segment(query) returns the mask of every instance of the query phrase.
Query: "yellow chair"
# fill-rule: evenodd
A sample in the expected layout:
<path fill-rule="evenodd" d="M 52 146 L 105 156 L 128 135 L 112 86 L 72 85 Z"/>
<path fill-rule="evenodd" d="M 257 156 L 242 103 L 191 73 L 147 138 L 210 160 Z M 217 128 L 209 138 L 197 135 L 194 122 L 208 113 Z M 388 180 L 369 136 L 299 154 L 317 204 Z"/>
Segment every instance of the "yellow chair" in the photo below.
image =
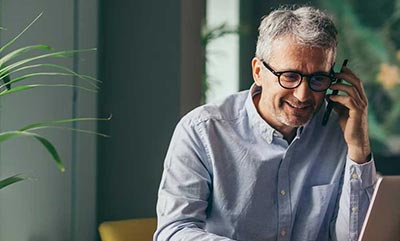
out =
<path fill-rule="evenodd" d="M 140 219 L 132 219 L 117 221 L 112 221 L 104 222 L 100 224 L 99 229 L 100 236 L 102 241 L 152 241 L 152 238 L 157 226 L 157 222 L 156 218 L 144 218 Z"/>

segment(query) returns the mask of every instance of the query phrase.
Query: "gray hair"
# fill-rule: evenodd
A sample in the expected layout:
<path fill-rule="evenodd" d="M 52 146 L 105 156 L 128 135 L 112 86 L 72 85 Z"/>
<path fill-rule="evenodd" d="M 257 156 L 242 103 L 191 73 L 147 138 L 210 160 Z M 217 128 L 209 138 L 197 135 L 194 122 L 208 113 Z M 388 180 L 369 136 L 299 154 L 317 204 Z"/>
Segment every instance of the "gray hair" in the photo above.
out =
<path fill-rule="evenodd" d="M 259 34 L 256 49 L 256 57 L 267 60 L 268 61 L 271 54 L 273 41 L 279 38 L 289 36 L 294 38 L 298 44 L 304 45 L 308 47 L 317 47 L 325 49 L 331 49 L 334 57 L 336 55 L 337 37 L 337 31 L 331 16 L 322 11 L 310 6 L 306 6 L 295 9 L 286 7 L 281 8 L 272 12 L 263 18 L 259 27 Z"/>

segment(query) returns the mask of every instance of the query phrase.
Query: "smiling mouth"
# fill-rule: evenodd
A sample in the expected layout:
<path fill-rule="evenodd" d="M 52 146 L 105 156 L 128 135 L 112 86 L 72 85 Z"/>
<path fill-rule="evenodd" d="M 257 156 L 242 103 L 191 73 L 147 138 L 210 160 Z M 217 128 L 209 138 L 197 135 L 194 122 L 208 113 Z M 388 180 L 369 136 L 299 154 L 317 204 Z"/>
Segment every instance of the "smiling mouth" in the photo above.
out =
<path fill-rule="evenodd" d="M 287 102 L 286 102 L 289 106 L 295 109 L 302 110 L 306 109 L 311 107 L 311 105 L 297 105 Z"/>

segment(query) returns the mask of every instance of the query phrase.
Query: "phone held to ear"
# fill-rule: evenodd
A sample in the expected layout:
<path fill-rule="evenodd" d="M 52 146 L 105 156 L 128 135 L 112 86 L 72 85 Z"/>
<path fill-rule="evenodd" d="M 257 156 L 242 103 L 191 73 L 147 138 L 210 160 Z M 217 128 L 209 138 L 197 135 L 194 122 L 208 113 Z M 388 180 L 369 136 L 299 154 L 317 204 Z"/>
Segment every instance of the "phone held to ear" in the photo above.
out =
<path fill-rule="evenodd" d="M 333 101 L 329 100 L 328 103 L 326 110 L 323 117 L 322 124 L 323 126 L 327 126 L 326 125 L 328 121 L 334 104 Z M 348 59 L 345 59 L 343 62 L 341 70 L 342 73 L 343 66 L 346 66 L 348 62 Z M 338 90 L 333 90 L 332 94 L 330 95 L 336 95 L 338 94 Z M 340 83 L 342 81 L 341 79 L 337 79 L 336 83 Z"/>

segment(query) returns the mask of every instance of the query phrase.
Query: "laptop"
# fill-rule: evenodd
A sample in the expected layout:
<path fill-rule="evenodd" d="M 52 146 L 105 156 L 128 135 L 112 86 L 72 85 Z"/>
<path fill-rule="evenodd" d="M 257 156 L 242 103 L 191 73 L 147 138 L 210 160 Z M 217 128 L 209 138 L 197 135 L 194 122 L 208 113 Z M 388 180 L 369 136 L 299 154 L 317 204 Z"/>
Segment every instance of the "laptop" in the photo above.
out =
<path fill-rule="evenodd" d="M 370 205 L 360 234 L 359 241 L 400 241 L 400 176 L 381 176 L 377 181 Z"/>

